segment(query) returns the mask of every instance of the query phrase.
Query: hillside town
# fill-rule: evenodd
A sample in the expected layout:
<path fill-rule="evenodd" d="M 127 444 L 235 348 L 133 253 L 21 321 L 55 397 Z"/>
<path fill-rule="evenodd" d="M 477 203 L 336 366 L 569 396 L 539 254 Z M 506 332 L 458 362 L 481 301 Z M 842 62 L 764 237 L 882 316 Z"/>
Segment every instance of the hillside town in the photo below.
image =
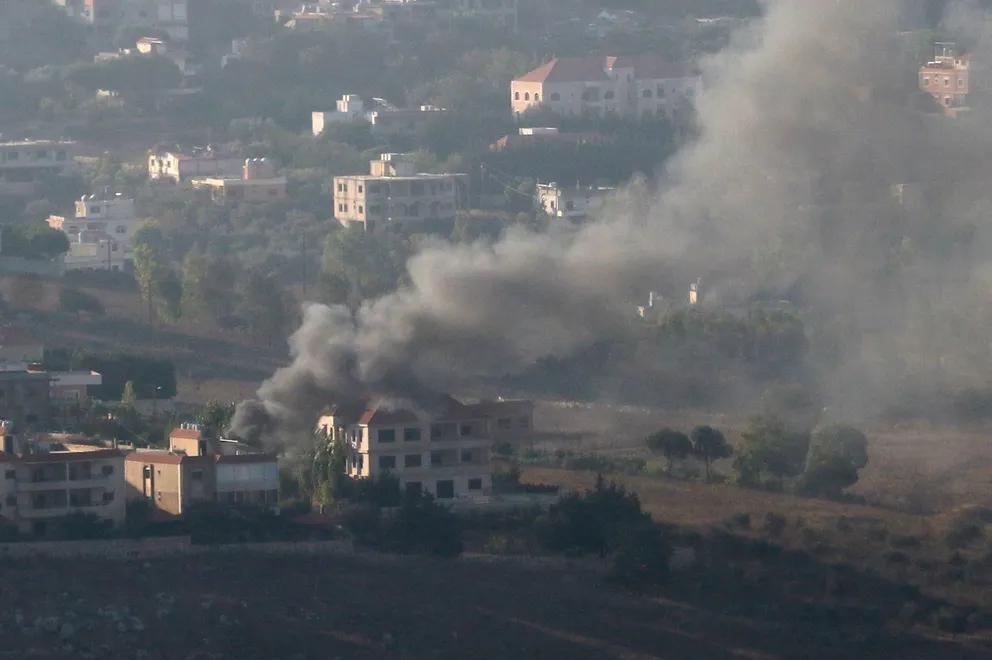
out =
<path fill-rule="evenodd" d="M 894 0 L 797 3 L 786 0 L 2 0 L 0 10 L 0 585 L 9 606 L 0 612 L 1 658 L 568 658 L 982 658 L 992 654 L 992 518 L 990 281 L 988 80 L 992 3 L 968 0 Z"/>

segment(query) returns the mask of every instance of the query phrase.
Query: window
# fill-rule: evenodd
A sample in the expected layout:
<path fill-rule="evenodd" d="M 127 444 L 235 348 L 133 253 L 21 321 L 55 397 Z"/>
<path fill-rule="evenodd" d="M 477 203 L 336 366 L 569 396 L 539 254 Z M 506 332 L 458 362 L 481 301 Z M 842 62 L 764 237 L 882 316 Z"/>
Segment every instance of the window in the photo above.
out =
<path fill-rule="evenodd" d="M 406 427 L 404 430 L 404 442 L 419 442 L 421 439 L 421 429 L 418 427 Z"/>
<path fill-rule="evenodd" d="M 957 83 L 959 88 L 964 88 L 965 82 L 963 78 L 958 78 Z"/>
<path fill-rule="evenodd" d="M 358 184 L 358 193 L 362 193 L 364 188 L 362 184 Z"/>
<path fill-rule="evenodd" d="M 604 99 L 609 100 L 611 100 L 615 98 L 615 94 L 613 90 L 607 90 L 604 94 Z"/>
<path fill-rule="evenodd" d="M 444 480 L 442 481 L 437 481 L 436 488 L 436 495 L 438 499 L 452 499 L 454 496 L 454 482 L 451 480 Z"/>
<path fill-rule="evenodd" d="M 535 93 L 534 96 L 534 100 L 536 101 L 540 101 L 540 95 L 539 93 Z"/>
<path fill-rule="evenodd" d="M 526 429 L 530 428 L 530 420 L 527 416 L 518 418 L 518 428 L 522 429 Z"/>
<path fill-rule="evenodd" d="M 421 482 L 407 482 L 405 489 L 408 494 L 415 495 L 419 495 L 422 491 L 422 486 Z"/>
<path fill-rule="evenodd" d="M 550 95 L 551 102 L 552 101 L 560 101 L 560 94 L 556 92 Z"/>
<path fill-rule="evenodd" d="M 520 101 L 520 94 L 519 92 L 515 92 L 514 95 L 514 100 Z"/>
<path fill-rule="evenodd" d="M 473 459 L 473 452 L 470 450 L 462 450 L 461 455 L 461 462 L 466 463 L 471 463 Z"/>
<path fill-rule="evenodd" d="M 382 429 L 378 431 L 377 436 L 378 442 L 383 443 L 390 443 L 395 442 L 396 436 L 394 429 Z"/>
<path fill-rule="evenodd" d="M 444 465 L 442 452 L 431 452 L 431 466 L 440 466 Z"/>
<path fill-rule="evenodd" d="M 482 490 L 482 479 L 480 478 L 468 479 L 468 490 Z"/>
<path fill-rule="evenodd" d="M 16 479 L 16 470 L 11 469 L 5 471 L 5 479 L 12 480 L 12 479 Z"/>
<path fill-rule="evenodd" d="M 597 87 L 590 87 L 583 90 L 581 97 L 583 101 L 590 102 L 595 102 L 600 100 L 600 89 Z"/>
<path fill-rule="evenodd" d="M 67 155 L 66 151 L 62 150 L 58 150 L 56 154 L 56 160 L 59 161 L 64 161 L 67 159 Z"/>
<path fill-rule="evenodd" d="M 472 435 L 473 429 L 472 424 L 462 424 L 459 428 L 459 434 L 463 437 Z"/>
<path fill-rule="evenodd" d="M 197 481 L 202 481 L 203 477 L 203 470 L 193 470 L 191 473 L 192 480 Z"/>
<path fill-rule="evenodd" d="M 663 86 L 659 85 L 657 88 L 656 94 L 658 98 L 662 98 L 665 97 L 665 90 Z"/>
<path fill-rule="evenodd" d="M 9 506 L 16 506 L 17 504 L 17 500 L 16 495 L 8 495 L 6 498 L 6 505 Z"/>
<path fill-rule="evenodd" d="M 419 454 L 410 454 L 404 456 L 404 467 L 410 468 L 415 467 L 422 467 L 422 456 Z"/>
<path fill-rule="evenodd" d="M 575 201 L 568 200 L 566 203 L 566 210 L 571 211 L 573 211 L 575 207 L 574 202 Z"/>
<path fill-rule="evenodd" d="M 923 85 L 929 85 L 930 81 L 930 80 L 929 76 L 923 76 L 922 79 Z"/>
<path fill-rule="evenodd" d="M 364 206 L 362 205 L 358 205 L 358 213 L 360 214 L 364 214 Z"/>
<path fill-rule="evenodd" d="M 102 498 L 103 504 L 107 504 L 114 501 L 115 497 L 115 493 L 113 491 L 103 492 Z"/>
<path fill-rule="evenodd" d="M 114 472 L 114 466 L 110 465 L 105 465 L 101 467 L 101 471 L 104 476 L 111 476 Z"/>
<path fill-rule="evenodd" d="M 511 418 L 499 418 L 497 421 L 497 428 L 501 430 L 511 430 L 512 422 Z"/>
<path fill-rule="evenodd" d="M 100 214 L 102 211 L 102 207 L 98 205 L 97 205 L 90 207 L 90 212 L 93 214 Z"/>
<path fill-rule="evenodd" d="M 378 466 L 380 470 L 390 470 L 395 469 L 396 465 L 396 456 L 381 456 L 378 462 Z"/>
<path fill-rule="evenodd" d="M 645 89 L 642 93 L 643 98 L 648 99 L 653 97 L 653 91 L 649 89 Z"/>
<path fill-rule="evenodd" d="M 529 101 L 530 99 L 530 93 L 528 92 L 527 91 L 524 95 L 524 100 Z"/>
<path fill-rule="evenodd" d="M 950 78 L 945 76 L 943 79 L 943 82 L 945 87 L 949 87 L 950 85 Z"/>

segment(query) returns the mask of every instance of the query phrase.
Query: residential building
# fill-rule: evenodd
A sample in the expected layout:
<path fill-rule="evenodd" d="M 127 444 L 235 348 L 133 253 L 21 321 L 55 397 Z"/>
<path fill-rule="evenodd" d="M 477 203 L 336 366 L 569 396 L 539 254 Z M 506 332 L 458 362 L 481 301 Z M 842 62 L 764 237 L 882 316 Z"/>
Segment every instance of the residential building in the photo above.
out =
<path fill-rule="evenodd" d="M 41 183 L 54 177 L 66 173 L 73 165 L 75 143 L 57 140 L 23 140 L 17 141 L 0 142 L 0 195 L 23 197 L 34 195 L 38 190 Z"/>
<path fill-rule="evenodd" d="M 184 424 L 170 432 L 170 445 L 168 450 L 138 450 L 128 454 L 125 461 L 128 500 L 147 500 L 155 512 L 167 516 L 181 516 L 193 505 L 204 502 L 216 502 L 230 504 L 250 504 L 277 510 L 279 485 L 277 457 L 271 454 L 260 453 L 241 445 L 231 453 L 230 447 L 221 449 L 222 442 L 206 437 L 197 425 Z"/>
<path fill-rule="evenodd" d="M 72 218 L 53 215 L 48 218 L 48 223 L 51 228 L 64 232 L 69 239 L 70 249 L 65 258 L 65 270 L 124 270 L 130 267 L 133 257 L 133 237 L 141 223 L 135 212 L 133 199 L 123 197 L 120 193 L 115 194 L 105 191 L 99 195 L 85 195 L 75 202 L 75 212 Z"/>
<path fill-rule="evenodd" d="M 604 117 L 612 115 L 623 117 L 642 118 L 661 116 L 674 117 L 689 109 L 702 89 L 701 77 L 687 65 L 671 63 L 653 54 L 632 57 L 594 56 L 578 58 L 556 58 L 511 82 L 511 104 L 514 114 L 518 116 L 535 109 L 546 109 L 558 115 Z"/>
<path fill-rule="evenodd" d="M 538 184 L 536 202 L 538 207 L 547 215 L 553 218 L 560 218 L 579 223 L 603 206 L 607 198 L 614 193 L 616 189 L 611 187 L 585 187 L 581 186 L 569 187 L 561 186 L 557 183 L 553 182 L 546 184 Z"/>
<path fill-rule="evenodd" d="M 930 95 L 942 109 L 945 115 L 953 117 L 968 110 L 968 97 L 970 93 L 970 73 L 971 65 L 970 56 L 966 54 L 958 54 L 953 43 L 936 43 L 934 59 L 921 66 L 919 73 L 920 90 Z"/>
<path fill-rule="evenodd" d="M 541 145 L 599 145 L 611 143 L 613 139 L 600 133 L 588 132 L 561 132 L 558 128 L 550 127 L 523 127 L 518 129 L 518 133 L 504 136 L 489 146 L 490 151 L 498 152 L 529 148 Z"/>
<path fill-rule="evenodd" d="M 153 180 L 171 179 L 177 183 L 198 177 L 235 177 L 242 173 L 243 158 L 222 154 L 211 146 L 204 148 L 196 148 L 187 154 L 177 150 L 153 150 L 149 152 L 148 163 L 149 178 Z"/>
<path fill-rule="evenodd" d="M 405 154 L 382 154 L 379 160 L 371 161 L 369 175 L 338 176 L 333 179 L 335 216 L 345 227 L 359 222 L 369 231 L 402 226 L 425 226 L 453 223 L 457 209 L 464 207 L 467 194 L 468 175 L 462 174 L 432 174 L 416 173 L 412 160 Z"/>
<path fill-rule="evenodd" d="M 209 177 L 192 179 L 191 183 L 194 188 L 208 190 L 213 201 L 218 204 L 233 204 L 271 202 L 286 198 L 287 178 L 276 175 L 274 166 L 267 158 L 252 158 L 244 160 L 241 177 Z"/>
<path fill-rule="evenodd" d="M 523 402 L 514 402 L 514 407 L 502 406 L 500 401 L 466 406 L 450 397 L 440 405 L 434 414 L 416 413 L 409 410 L 391 410 L 374 404 L 361 410 L 341 407 L 325 412 L 318 421 L 317 431 L 330 442 L 345 442 L 350 453 L 346 462 L 346 473 L 353 478 L 377 478 L 387 474 L 395 476 L 404 490 L 424 491 L 441 500 L 485 495 L 491 493 L 492 477 L 490 454 L 494 438 L 498 437 L 503 441 L 514 441 L 515 433 L 531 435 L 532 412 Z"/>
<path fill-rule="evenodd" d="M 51 417 L 50 375 L 34 364 L 24 368 L 16 368 L 0 371 L 0 419 L 8 420 L 19 426 L 31 428 L 35 428 L 45 424 Z"/>
<path fill-rule="evenodd" d="M 48 441 L 28 441 L 12 435 L 10 424 L 2 426 L 3 440 L 0 450 L 0 517 L 16 525 L 21 532 L 43 536 L 49 531 L 52 520 L 73 513 L 93 514 L 117 527 L 123 524 L 125 517 L 124 456 L 121 450 L 86 445 Z"/>
<path fill-rule="evenodd" d="M 353 121 L 365 121 L 370 124 L 373 134 L 383 137 L 402 135 L 413 136 L 430 122 L 447 115 L 448 110 L 431 105 L 423 105 L 416 108 L 400 109 L 380 98 L 374 98 L 368 103 L 356 94 L 346 94 L 336 102 L 336 110 L 329 112 L 312 112 L 312 134 L 319 137 L 331 124 Z"/>
<path fill-rule="evenodd" d="M 144 27 L 164 31 L 172 40 L 187 41 L 189 36 L 188 13 L 188 0 L 54 0 L 54 3 L 62 7 L 70 17 L 87 24 L 102 32 L 108 33 L 123 27 Z"/>
<path fill-rule="evenodd" d="M 86 403 L 90 400 L 91 388 L 97 387 L 102 384 L 102 375 L 94 371 L 71 371 L 69 372 L 50 372 L 50 398 L 53 404 L 58 404 L 63 406 Z"/>

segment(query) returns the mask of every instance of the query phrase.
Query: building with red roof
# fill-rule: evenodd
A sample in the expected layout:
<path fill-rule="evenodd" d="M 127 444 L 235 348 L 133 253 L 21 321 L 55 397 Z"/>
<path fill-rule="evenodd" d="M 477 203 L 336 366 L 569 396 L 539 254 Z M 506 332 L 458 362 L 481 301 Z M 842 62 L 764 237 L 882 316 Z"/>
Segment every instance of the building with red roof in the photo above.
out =
<path fill-rule="evenodd" d="M 702 89 L 701 77 L 687 65 L 672 63 L 656 55 L 646 54 L 632 57 L 604 56 L 591 56 L 575 58 L 555 58 L 511 82 L 511 104 L 514 114 L 518 116 L 535 109 L 547 109 L 559 115 L 603 117 L 612 115 L 639 118 L 663 116 L 672 117 L 688 109 Z"/>

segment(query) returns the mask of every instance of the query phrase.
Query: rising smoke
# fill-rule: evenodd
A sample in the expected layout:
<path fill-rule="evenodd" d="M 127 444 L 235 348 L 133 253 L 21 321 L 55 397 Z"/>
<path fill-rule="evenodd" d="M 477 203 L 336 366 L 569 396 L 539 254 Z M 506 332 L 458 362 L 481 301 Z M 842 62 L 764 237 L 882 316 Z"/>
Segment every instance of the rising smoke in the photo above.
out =
<path fill-rule="evenodd" d="M 764 292 L 790 296 L 834 349 L 817 365 L 817 377 L 836 405 L 880 402 L 896 383 L 913 375 L 975 382 L 990 364 L 990 347 L 985 333 L 992 269 L 987 255 L 991 132 L 979 107 L 970 118 L 953 121 L 922 111 L 915 90 L 916 43 L 901 31 L 916 3 L 897 0 L 778 0 L 767 2 L 764 18 L 737 35 L 730 48 L 704 63 L 707 91 L 698 104 L 700 137 L 673 160 L 657 185 L 634 184 L 609 205 L 602 218 L 578 231 L 537 234 L 515 228 L 494 244 L 430 244 L 409 261 L 409 284 L 352 312 L 342 307 L 308 305 L 301 329 L 291 338 L 292 363 L 261 385 L 257 399 L 240 405 L 232 427 L 238 434 L 286 441 L 308 432 L 321 408 L 374 395 L 429 407 L 433 393 L 455 390 L 478 379 L 522 372 L 544 357 L 566 357 L 604 340 L 628 341 L 634 302 L 664 281 L 679 289 L 701 275 L 707 283 L 706 302 L 715 306 L 745 300 Z M 901 206 L 892 200 L 894 184 L 909 184 Z"/>

